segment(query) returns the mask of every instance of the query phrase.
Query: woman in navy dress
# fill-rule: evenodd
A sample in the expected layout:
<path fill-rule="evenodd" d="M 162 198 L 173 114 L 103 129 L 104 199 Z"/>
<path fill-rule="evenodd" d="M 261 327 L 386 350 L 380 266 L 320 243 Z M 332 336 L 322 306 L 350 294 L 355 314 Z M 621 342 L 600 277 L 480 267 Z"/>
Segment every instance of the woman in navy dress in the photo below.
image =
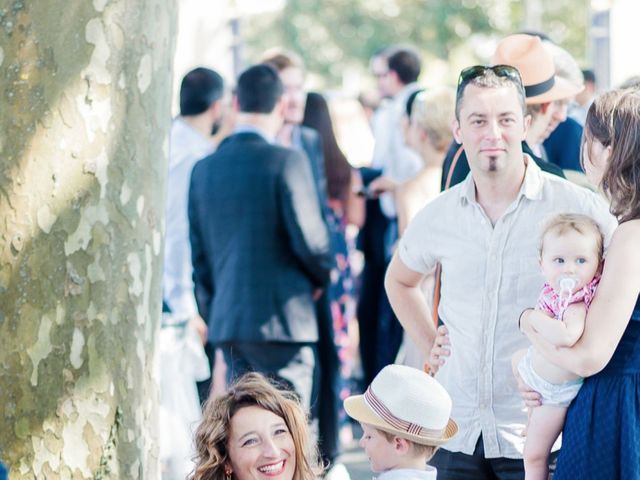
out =
<path fill-rule="evenodd" d="M 563 432 L 563 444 L 558 458 L 554 480 L 577 479 L 640 479 L 640 104 L 640 90 L 619 90 L 606 93 L 594 101 L 588 113 L 585 129 L 582 155 L 585 171 L 593 183 L 601 186 L 611 202 L 611 211 L 620 221 L 607 251 L 602 279 L 587 315 L 584 332 L 580 340 L 571 348 L 555 348 L 539 336 L 530 326 L 529 319 L 538 312 L 526 311 L 522 319 L 523 329 L 537 349 L 555 363 L 586 378 L 583 387 L 569 408 Z M 536 396 L 531 391 L 522 394 L 529 406 L 536 406 Z"/>

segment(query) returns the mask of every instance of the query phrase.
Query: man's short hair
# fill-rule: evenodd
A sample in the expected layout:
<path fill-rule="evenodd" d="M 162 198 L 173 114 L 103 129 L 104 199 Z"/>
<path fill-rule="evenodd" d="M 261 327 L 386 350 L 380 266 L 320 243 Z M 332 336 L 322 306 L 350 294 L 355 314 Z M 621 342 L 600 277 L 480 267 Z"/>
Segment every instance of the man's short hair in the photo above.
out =
<path fill-rule="evenodd" d="M 298 68 L 304 71 L 304 64 L 301 57 L 295 53 L 278 47 L 265 51 L 260 60 L 262 63 L 270 65 L 276 69 L 276 71 L 281 72 L 288 68 Z"/>
<path fill-rule="evenodd" d="M 456 120 L 460 121 L 460 112 L 465 90 L 468 85 L 473 85 L 482 88 L 499 88 L 509 86 L 513 86 L 517 93 L 519 102 L 521 105 L 523 115 L 526 115 L 526 97 L 524 87 L 521 80 L 517 80 L 513 77 L 509 76 L 498 76 L 494 71 L 487 67 L 483 72 L 467 81 L 461 81 L 457 87 L 456 96 L 455 112 Z"/>
<path fill-rule="evenodd" d="M 401 82 L 406 85 L 417 81 L 421 70 L 421 61 L 419 53 L 414 49 L 410 47 L 391 47 L 390 52 L 387 58 L 387 62 L 389 70 L 396 72 Z"/>
<path fill-rule="evenodd" d="M 596 79 L 595 72 L 591 69 L 583 69 L 582 72 L 585 83 L 588 82 L 594 84 L 596 83 Z"/>
<path fill-rule="evenodd" d="M 236 92 L 240 111 L 246 113 L 255 113 L 268 114 L 272 112 L 283 93 L 283 86 L 277 71 L 271 65 L 263 64 L 259 64 L 250 67 L 243 72 L 238 79 L 237 83 Z"/>
<path fill-rule="evenodd" d="M 210 69 L 202 67 L 198 67 L 185 75 L 181 83 L 180 94 L 180 112 L 182 116 L 192 116 L 200 114 L 204 112 L 215 102 L 222 98 L 224 90 L 224 82 L 221 76 L 216 72 Z"/>

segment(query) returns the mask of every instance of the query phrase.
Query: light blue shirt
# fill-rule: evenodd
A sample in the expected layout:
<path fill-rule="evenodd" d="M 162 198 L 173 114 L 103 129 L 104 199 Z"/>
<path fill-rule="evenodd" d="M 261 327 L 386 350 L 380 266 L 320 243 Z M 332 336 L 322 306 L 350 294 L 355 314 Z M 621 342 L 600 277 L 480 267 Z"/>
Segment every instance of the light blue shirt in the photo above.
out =
<path fill-rule="evenodd" d="M 181 118 L 177 117 L 172 124 L 170 135 L 169 162 L 169 169 L 167 183 L 166 212 L 166 226 L 163 280 L 163 298 L 173 313 L 180 316 L 191 317 L 197 313 L 192 276 L 192 265 L 187 208 L 191 172 L 196 162 L 213 152 L 214 148 L 210 141 Z"/>

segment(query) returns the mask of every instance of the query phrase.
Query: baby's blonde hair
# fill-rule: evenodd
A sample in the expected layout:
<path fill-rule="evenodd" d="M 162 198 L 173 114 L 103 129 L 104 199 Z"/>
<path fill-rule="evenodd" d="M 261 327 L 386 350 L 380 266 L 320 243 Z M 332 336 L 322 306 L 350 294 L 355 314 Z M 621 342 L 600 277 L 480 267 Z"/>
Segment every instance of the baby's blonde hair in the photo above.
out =
<path fill-rule="evenodd" d="M 581 214 L 557 214 L 547 220 L 544 225 L 540 239 L 539 250 L 540 258 L 543 255 L 544 241 L 547 235 L 552 233 L 560 236 L 570 231 L 574 231 L 586 236 L 593 236 L 596 243 L 596 252 L 598 256 L 598 260 L 602 261 L 604 250 L 604 236 L 598 224 L 591 217 Z"/>

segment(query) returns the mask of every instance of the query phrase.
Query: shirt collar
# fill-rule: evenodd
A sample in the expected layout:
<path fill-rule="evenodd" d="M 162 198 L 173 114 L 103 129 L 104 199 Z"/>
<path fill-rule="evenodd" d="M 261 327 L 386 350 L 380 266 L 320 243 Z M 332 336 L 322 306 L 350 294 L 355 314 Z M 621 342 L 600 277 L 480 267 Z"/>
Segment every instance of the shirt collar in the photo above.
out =
<path fill-rule="evenodd" d="M 535 162 L 529 154 L 523 154 L 526 166 L 524 180 L 516 200 L 518 200 L 523 196 L 530 200 L 538 200 L 542 199 L 543 184 L 542 173 L 541 169 Z M 460 200 L 462 204 L 476 203 L 476 196 L 475 185 L 472 174 L 470 172 L 462 183 L 460 194 Z"/>
<path fill-rule="evenodd" d="M 235 127 L 233 134 L 244 133 L 253 133 L 258 135 L 266 141 L 271 144 L 275 143 L 275 137 L 269 134 L 262 129 L 253 125 L 242 124 Z"/>
<path fill-rule="evenodd" d="M 425 470 L 406 469 L 394 469 L 384 472 L 377 477 L 377 480 L 437 480 L 437 468 L 426 464 Z"/>

